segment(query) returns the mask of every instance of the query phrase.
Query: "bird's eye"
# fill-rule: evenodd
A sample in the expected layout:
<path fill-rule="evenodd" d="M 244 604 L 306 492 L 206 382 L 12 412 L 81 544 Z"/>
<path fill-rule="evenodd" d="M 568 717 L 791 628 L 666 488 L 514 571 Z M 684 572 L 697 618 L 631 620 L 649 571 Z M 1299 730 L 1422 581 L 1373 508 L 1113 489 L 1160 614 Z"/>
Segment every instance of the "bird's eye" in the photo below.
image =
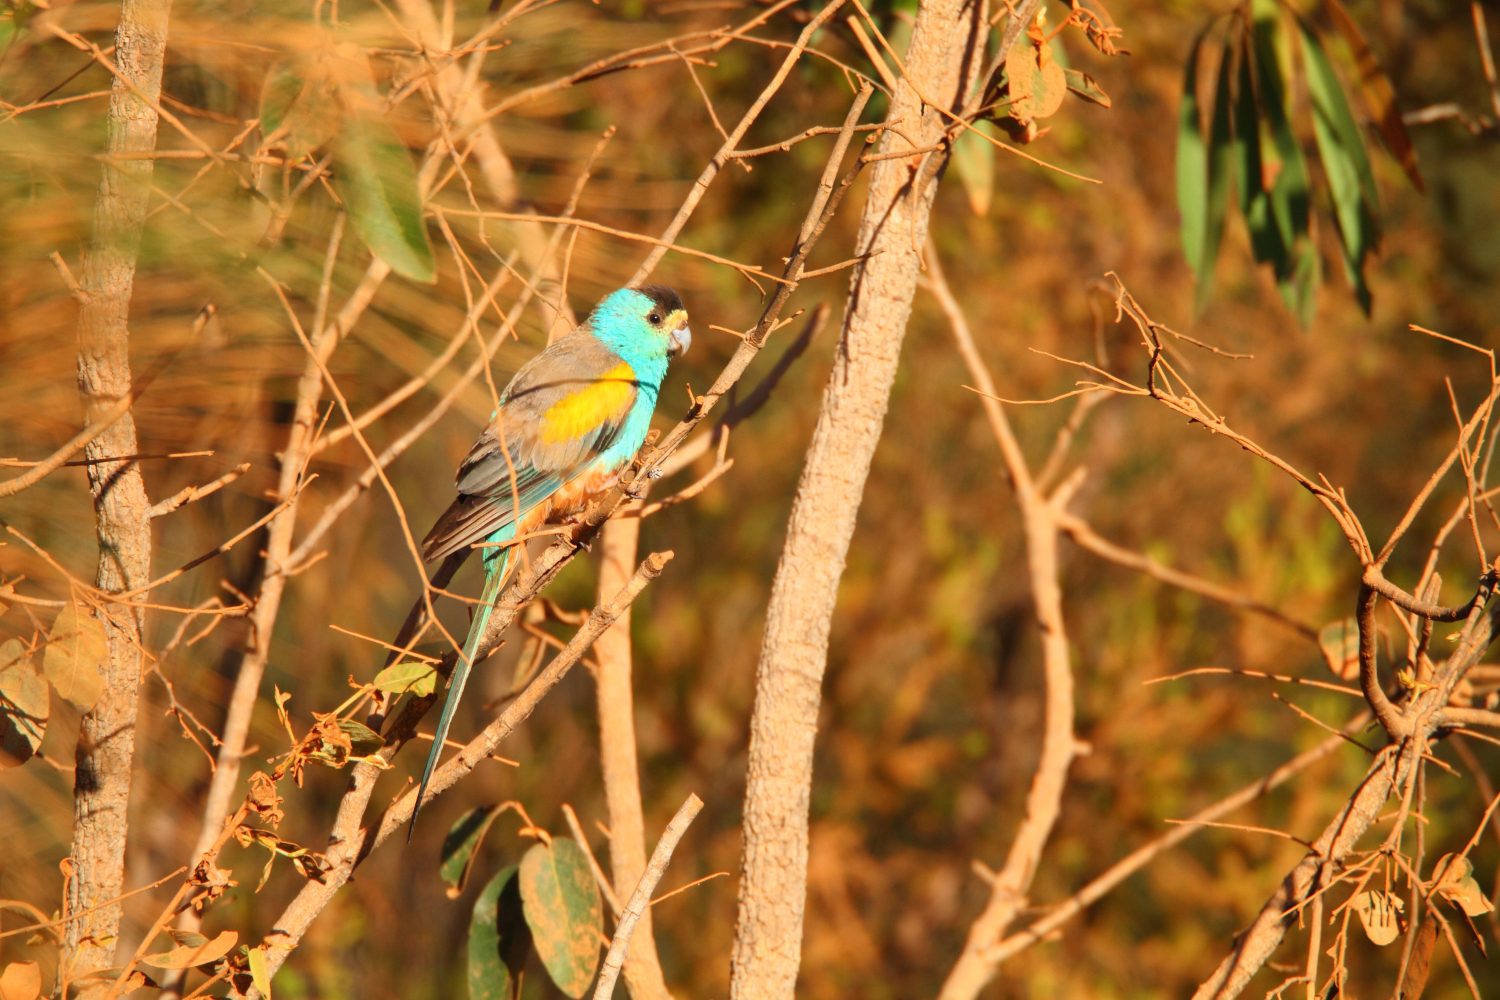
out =
<path fill-rule="evenodd" d="M 651 312 L 648 317 L 649 322 L 654 325 L 659 325 L 663 319 L 659 312 Z"/>

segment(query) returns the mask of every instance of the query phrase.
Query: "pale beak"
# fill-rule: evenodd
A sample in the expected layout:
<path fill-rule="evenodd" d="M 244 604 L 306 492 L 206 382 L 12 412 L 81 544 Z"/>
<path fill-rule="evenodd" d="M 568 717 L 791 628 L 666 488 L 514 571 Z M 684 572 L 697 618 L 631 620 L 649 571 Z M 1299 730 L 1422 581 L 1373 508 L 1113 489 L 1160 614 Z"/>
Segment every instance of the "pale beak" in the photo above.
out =
<path fill-rule="evenodd" d="M 668 348 L 668 357 L 673 360 L 685 353 L 689 349 L 692 339 L 691 332 L 687 324 L 683 323 L 671 332 Z"/>

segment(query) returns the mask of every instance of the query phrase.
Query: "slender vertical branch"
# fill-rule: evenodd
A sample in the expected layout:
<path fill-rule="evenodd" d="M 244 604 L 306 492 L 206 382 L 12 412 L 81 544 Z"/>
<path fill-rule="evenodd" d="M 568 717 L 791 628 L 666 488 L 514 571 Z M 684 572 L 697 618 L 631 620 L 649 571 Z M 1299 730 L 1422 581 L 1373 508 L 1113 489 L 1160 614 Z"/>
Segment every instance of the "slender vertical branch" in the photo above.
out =
<path fill-rule="evenodd" d="M 312 351 L 299 378 L 291 423 L 281 459 L 276 499 L 283 506 L 269 524 L 263 555 L 263 574 L 259 594 L 252 611 L 246 646 L 240 659 L 227 709 L 218 757 L 205 799 L 200 829 L 191 857 L 196 860 L 217 838 L 224 817 L 232 811 L 242 759 L 268 659 L 270 646 L 293 561 L 291 556 L 300 498 L 300 486 L 314 440 L 316 420 L 323 391 L 321 370 L 339 341 L 340 323 L 327 323 L 321 314 L 316 319 Z M 326 294 L 344 223 L 340 214 L 330 237 L 323 284 Z"/>
<path fill-rule="evenodd" d="M 873 454 L 879 439 L 914 293 L 936 185 L 925 180 L 926 150 L 944 139 L 944 119 L 920 99 L 917 91 L 958 107 L 976 70 L 985 29 L 978 7 L 958 0 L 934 0 L 919 7 L 904 78 L 892 98 L 887 120 L 901 126 L 884 134 L 879 144 L 856 245 L 858 256 L 840 342 L 800 482 L 772 592 L 758 668 L 745 803 L 743 872 L 732 964 L 731 996 L 739 1000 L 792 997 L 800 963 L 808 852 L 808 816 L 813 754 L 830 626 L 839 583 Z"/>
<path fill-rule="evenodd" d="M 640 880 L 646 869 L 643 810 L 635 731 L 632 677 L 631 612 L 628 606 L 595 644 L 595 657 L 598 664 L 596 688 L 601 742 L 601 763 L 608 816 L 611 877 L 619 890 Z M 629 578 L 636 560 L 640 527 L 638 518 L 614 519 L 603 529 L 598 590 L 601 601 L 618 591 Z M 654 940 L 650 910 L 640 913 L 632 946 L 625 958 L 624 970 L 628 991 L 635 1000 L 669 997 Z"/>
<path fill-rule="evenodd" d="M 1019 505 L 1025 541 L 1029 587 L 1041 643 L 1045 698 L 1038 764 L 1027 796 L 1025 810 L 1003 867 L 996 875 L 986 907 L 970 928 L 964 948 L 940 991 L 940 1000 L 969 1000 L 987 985 L 999 967 L 992 949 L 1027 905 L 1030 888 L 1040 865 L 1042 854 L 1059 816 L 1069 768 L 1078 749 L 1074 733 L 1074 682 L 1063 610 L 1058 547 L 1062 533 L 1063 509 L 1081 480 L 1076 476 L 1066 479 L 1049 494 L 1040 490 L 1001 403 L 987 365 L 980 354 L 968 323 L 943 274 L 935 248 L 929 247 L 930 285 L 950 323 L 960 353 L 981 392 L 980 401 L 1000 449 L 1004 468 Z"/>
<path fill-rule="evenodd" d="M 132 391 L 128 326 L 139 243 L 148 205 L 153 162 L 147 155 L 156 145 L 157 112 L 171 0 L 123 0 L 117 29 L 115 57 L 120 72 L 113 82 L 107 120 L 107 154 L 95 206 L 94 233 L 82 265 L 78 375 L 88 423 L 104 422 Z M 66 967 L 75 974 L 110 965 L 118 936 L 139 688 L 144 659 L 144 611 L 139 604 L 114 608 L 104 619 L 108 651 L 102 666 L 106 692 L 82 721 L 76 757 L 72 858 L 73 876 L 67 883 L 68 909 L 83 916 L 67 925 L 64 941 Z M 84 447 L 100 551 L 95 584 L 105 592 L 127 591 L 149 580 L 152 548 L 148 497 L 138 463 L 108 461 L 108 457 L 139 454 L 133 414 L 125 411 Z"/>

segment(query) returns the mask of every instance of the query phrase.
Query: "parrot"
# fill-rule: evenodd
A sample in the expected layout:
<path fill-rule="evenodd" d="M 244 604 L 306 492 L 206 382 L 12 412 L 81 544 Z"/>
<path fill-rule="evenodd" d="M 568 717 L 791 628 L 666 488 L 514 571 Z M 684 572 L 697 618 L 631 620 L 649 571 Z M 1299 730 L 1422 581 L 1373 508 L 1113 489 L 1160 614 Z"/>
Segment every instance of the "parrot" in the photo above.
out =
<path fill-rule="evenodd" d="M 545 524 L 564 522 L 612 487 L 644 443 L 669 362 L 686 352 L 691 343 L 688 314 L 678 293 L 668 287 L 650 284 L 619 289 L 603 297 L 581 325 L 555 340 L 518 371 L 500 395 L 497 409 L 458 468 L 455 498 L 421 542 L 422 559 L 430 563 L 466 554 L 470 547 L 482 543 L 484 582 L 481 598 L 455 665 L 419 787 L 408 839 L 438 761 L 480 643 L 505 579 L 514 541 Z"/>

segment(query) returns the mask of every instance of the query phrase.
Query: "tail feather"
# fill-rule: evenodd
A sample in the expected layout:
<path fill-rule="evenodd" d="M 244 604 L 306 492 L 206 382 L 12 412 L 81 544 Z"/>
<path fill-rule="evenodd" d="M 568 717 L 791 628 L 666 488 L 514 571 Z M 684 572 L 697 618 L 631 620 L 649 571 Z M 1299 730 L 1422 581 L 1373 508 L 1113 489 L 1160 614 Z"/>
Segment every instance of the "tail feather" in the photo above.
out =
<path fill-rule="evenodd" d="M 429 783 L 441 755 L 452 720 L 459 703 L 479 645 L 483 637 L 504 583 L 511 549 L 498 549 L 496 556 L 485 560 L 486 578 L 480 601 L 463 647 L 453 669 L 443 707 L 424 768 L 408 831 L 408 843 L 410 843 Z"/>

